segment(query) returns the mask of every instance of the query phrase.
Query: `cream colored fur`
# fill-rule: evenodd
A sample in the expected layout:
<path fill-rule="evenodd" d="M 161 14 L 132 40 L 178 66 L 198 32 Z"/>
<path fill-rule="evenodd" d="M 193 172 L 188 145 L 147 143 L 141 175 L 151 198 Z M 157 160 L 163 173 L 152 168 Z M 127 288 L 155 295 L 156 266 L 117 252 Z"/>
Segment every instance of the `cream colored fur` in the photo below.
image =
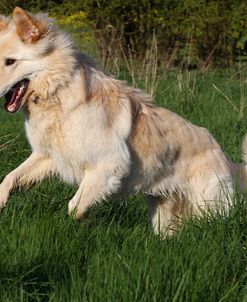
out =
<path fill-rule="evenodd" d="M 218 144 L 207 130 L 196 126 L 167 110 L 148 103 L 151 98 L 140 90 L 131 88 L 104 73 L 88 58 L 80 53 L 69 38 L 41 15 L 31 16 L 21 9 L 15 8 L 12 19 L 0 18 L 0 96 L 4 95 L 13 85 L 24 78 L 31 79 L 28 91 L 23 98 L 22 109 L 24 113 L 26 134 L 32 149 L 30 157 L 16 169 L 7 175 L 0 186 L 0 208 L 5 207 L 10 193 L 16 188 L 28 186 L 52 175 L 58 175 L 66 182 L 78 185 L 78 190 L 68 205 L 68 212 L 80 220 L 90 206 L 105 199 L 114 192 L 132 193 L 145 192 L 148 196 L 152 223 L 155 231 L 173 232 L 179 217 L 211 210 L 227 213 L 232 204 L 233 184 L 233 174 L 238 176 L 242 186 L 246 183 L 246 165 L 233 165 L 226 157 Z M 7 58 L 14 58 L 18 61 L 12 66 L 5 66 L 3 62 Z"/>

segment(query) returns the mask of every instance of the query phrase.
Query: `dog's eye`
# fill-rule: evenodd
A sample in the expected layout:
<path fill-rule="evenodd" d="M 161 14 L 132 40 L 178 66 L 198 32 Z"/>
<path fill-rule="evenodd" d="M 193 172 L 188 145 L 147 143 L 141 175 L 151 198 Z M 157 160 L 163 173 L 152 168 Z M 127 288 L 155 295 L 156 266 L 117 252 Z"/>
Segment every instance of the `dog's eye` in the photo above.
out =
<path fill-rule="evenodd" d="M 16 61 L 17 60 L 12 58 L 9 58 L 5 59 L 5 66 L 9 66 L 14 64 Z"/>

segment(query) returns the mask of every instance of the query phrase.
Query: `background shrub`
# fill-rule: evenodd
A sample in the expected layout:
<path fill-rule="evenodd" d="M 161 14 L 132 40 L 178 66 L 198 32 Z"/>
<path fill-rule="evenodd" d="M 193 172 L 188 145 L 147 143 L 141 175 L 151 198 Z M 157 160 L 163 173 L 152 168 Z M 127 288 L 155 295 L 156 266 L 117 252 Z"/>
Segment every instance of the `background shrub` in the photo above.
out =
<path fill-rule="evenodd" d="M 247 48 L 247 2 L 243 0 L 185 0 L 181 1 L 175 0 L 122 0 L 81 0 L 77 1 L 53 0 L 29 0 L 24 3 L 18 0 L 3 0 L 0 4 L 0 11 L 4 14 L 10 13 L 14 6 L 20 6 L 35 12 L 40 10 L 47 11 L 59 18 L 71 15 L 77 14 L 76 21 L 78 25 L 78 12 L 83 11 L 82 20 L 85 24 L 85 15 L 89 31 L 93 30 L 102 60 L 105 64 L 114 57 L 119 50 L 127 57 L 141 59 L 145 57 L 147 49 L 151 47 L 154 33 L 157 38 L 158 59 L 160 63 L 167 67 L 173 67 L 179 65 L 183 67 L 195 67 L 208 68 L 216 66 L 233 66 L 237 59 L 246 54 Z M 74 22 L 72 17 L 70 21 L 73 28 Z"/>

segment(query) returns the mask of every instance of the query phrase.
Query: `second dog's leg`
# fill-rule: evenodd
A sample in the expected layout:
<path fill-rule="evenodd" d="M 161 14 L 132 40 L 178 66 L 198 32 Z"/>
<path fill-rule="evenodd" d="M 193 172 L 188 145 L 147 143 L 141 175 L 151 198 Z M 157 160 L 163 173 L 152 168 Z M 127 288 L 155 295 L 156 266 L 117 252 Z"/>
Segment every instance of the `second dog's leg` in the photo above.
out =
<path fill-rule="evenodd" d="M 93 204 L 101 201 L 105 199 L 109 195 L 117 191 L 120 185 L 121 177 L 115 173 L 113 168 L 105 165 L 101 165 L 93 169 L 86 170 L 84 177 L 79 187 L 79 188 L 74 196 L 70 201 L 68 207 L 68 213 L 73 215 L 77 219 L 81 219 L 83 215 L 89 207 Z"/>
<path fill-rule="evenodd" d="M 41 181 L 45 177 L 51 174 L 55 173 L 55 168 L 51 160 L 51 159 L 45 157 L 41 154 L 33 152 L 28 159 L 21 164 L 21 165 L 6 176 L 0 186 L 0 209 L 6 206 L 6 205 L 10 192 L 14 190 L 15 188 L 20 187 L 29 186 L 35 183 Z"/>

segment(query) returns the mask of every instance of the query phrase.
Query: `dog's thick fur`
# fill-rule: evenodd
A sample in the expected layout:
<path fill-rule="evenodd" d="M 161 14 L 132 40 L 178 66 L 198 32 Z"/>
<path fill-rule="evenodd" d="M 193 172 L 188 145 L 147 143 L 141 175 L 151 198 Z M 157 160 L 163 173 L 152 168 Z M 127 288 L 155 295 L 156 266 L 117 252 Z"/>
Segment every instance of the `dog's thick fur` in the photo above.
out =
<path fill-rule="evenodd" d="M 104 73 L 95 66 L 94 62 L 79 52 L 71 40 L 61 32 L 45 17 L 41 15 L 32 16 L 20 8 L 15 8 L 12 18 L 0 17 L 0 24 L 0 96 L 4 95 L 18 82 L 27 77 L 31 81 L 22 101 L 22 109 L 24 113 L 26 133 L 32 149 L 30 157 L 16 169 L 7 175 L 0 186 L 0 208 L 5 207 L 11 191 L 18 187 L 28 186 L 52 175 L 58 175 L 66 182 L 75 183 L 80 187 L 68 205 L 68 212 L 80 219 L 91 204 L 102 201 L 109 195 L 118 191 L 132 193 L 143 192 L 148 194 L 152 223 L 156 232 L 172 230 L 174 218 L 193 213 L 198 214 L 209 209 L 227 212 L 231 206 L 233 189 L 233 175 L 237 175 L 242 186 L 246 183 L 246 164 L 233 165 L 225 155 L 218 144 L 206 129 L 194 125 L 168 110 L 157 107 L 148 102 L 150 97 L 140 90 L 131 88 Z M 10 67 L 3 63 L 6 58 L 13 58 L 17 61 Z"/>

